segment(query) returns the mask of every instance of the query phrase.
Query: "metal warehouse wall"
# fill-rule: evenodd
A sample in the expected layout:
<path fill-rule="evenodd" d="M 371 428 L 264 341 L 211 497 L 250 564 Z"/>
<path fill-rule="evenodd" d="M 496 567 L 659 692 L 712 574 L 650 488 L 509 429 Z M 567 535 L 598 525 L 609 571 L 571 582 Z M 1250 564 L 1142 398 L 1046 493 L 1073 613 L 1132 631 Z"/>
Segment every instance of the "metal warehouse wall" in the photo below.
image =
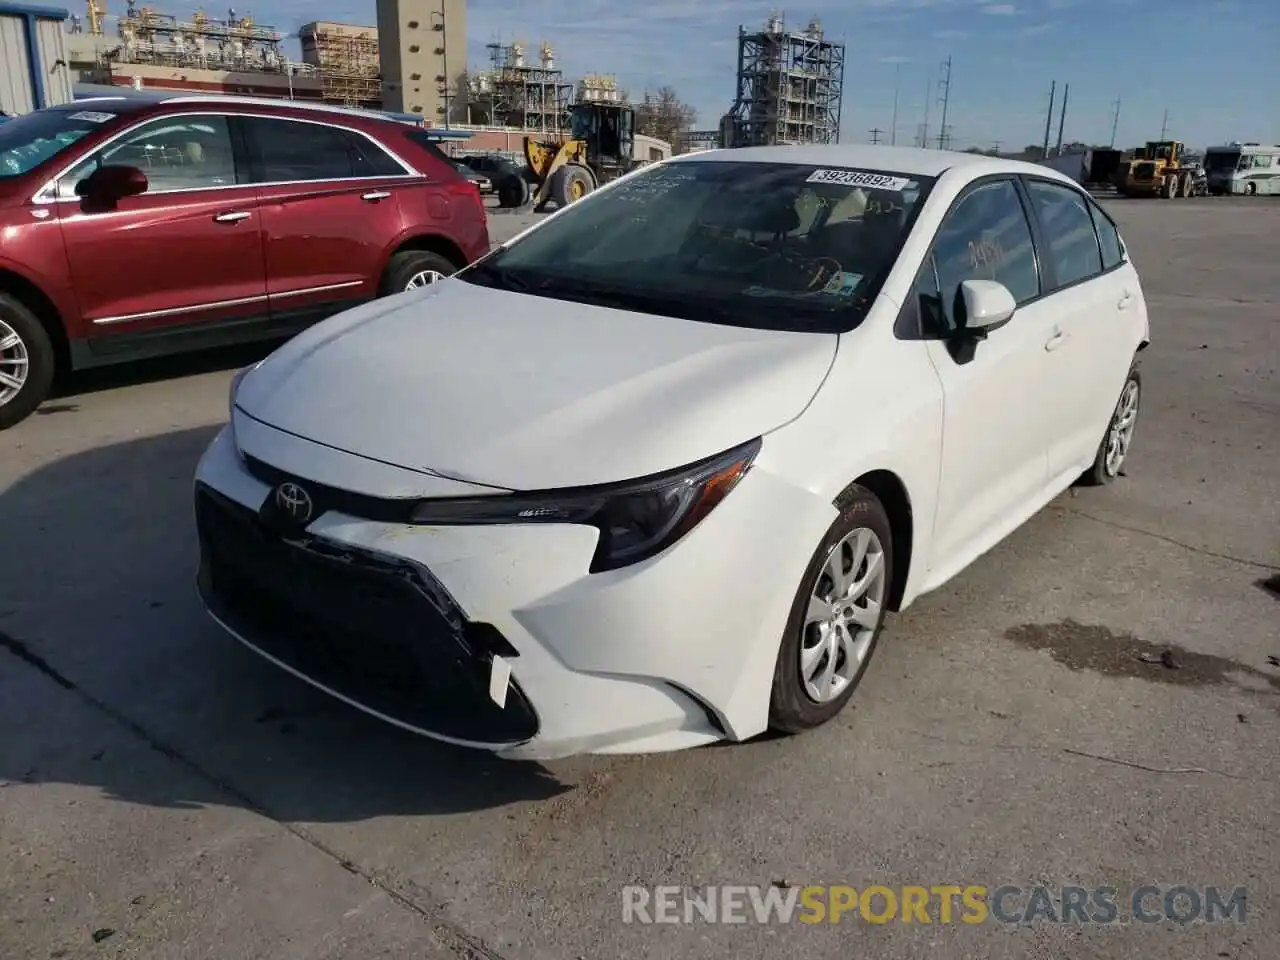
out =
<path fill-rule="evenodd" d="M 0 0 L 0 109 L 11 115 L 22 114 L 39 108 L 73 101 L 73 80 L 68 62 L 62 23 L 68 16 L 65 10 L 32 6 Z M 36 55 L 33 69 L 32 56 L 33 50 Z"/>
<path fill-rule="evenodd" d="M 26 35 L 26 18 L 0 13 L 0 110 L 12 115 L 26 113 L 35 108 Z"/>

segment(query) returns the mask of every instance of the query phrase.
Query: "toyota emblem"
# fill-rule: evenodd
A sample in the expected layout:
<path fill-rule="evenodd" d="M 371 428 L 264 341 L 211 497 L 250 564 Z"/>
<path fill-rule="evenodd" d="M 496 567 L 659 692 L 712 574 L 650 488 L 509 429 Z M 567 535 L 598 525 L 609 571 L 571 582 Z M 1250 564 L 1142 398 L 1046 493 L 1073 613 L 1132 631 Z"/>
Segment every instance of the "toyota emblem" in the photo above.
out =
<path fill-rule="evenodd" d="M 294 522 L 303 524 L 310 520 L 314 509 L 311 497 L 301 486 L 292 482 L 286 482 L 279 485 L 275 494 L 275 501 L 278 508 Z"/>

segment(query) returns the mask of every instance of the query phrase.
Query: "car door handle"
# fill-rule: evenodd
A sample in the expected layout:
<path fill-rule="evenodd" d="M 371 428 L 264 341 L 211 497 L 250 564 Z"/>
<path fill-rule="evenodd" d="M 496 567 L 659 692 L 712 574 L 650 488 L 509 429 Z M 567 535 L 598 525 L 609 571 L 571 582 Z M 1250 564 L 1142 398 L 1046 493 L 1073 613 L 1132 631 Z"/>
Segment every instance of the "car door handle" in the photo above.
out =
<path fill-rule="evenodd" d="M 1126 310 L 1130 308 L 1133 302 L 1133 296 L 1130 292 L 1126 291 L 1117 303 L 1117 308 L 1120 310 Z"/>
<path fill-rule="evenodd" d="M 1056 350 L 1064 344 L 1068 338 L 1068 334 L 1061 330 L 1056 330 L 1045 344 L 1045 350 L 1051 352 Z"/>
<path fill-rule="evenodd" d="M 232 223 L 241 221 L 249 218 L 252 213 L 241 211 L 234 211 L 220 214 L 214 217 L 214 222 L 225 223 Z"/>
<path fill-rule="evenodd" d="M 374 191 L 362 194 L 362 199 L 369 202 L 375 202 L 381 200 L 386 199 L 391 197 L 391 193 L 386 191 Z"/>

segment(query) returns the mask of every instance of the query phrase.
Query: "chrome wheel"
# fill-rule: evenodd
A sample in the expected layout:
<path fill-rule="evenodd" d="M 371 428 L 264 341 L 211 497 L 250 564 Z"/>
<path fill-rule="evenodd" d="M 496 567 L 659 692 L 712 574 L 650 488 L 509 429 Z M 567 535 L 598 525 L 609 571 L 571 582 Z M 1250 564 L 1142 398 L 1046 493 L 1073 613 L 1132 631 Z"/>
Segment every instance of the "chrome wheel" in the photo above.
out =
<path fill-rule="evenodd" d="M 1104 458 L 1104 468 L 1110 478 L 1118 475 L 1129 450 L 1135 427 L 1138 413 L 1140 390 L 1138 381 L 1130 379 L 1126 384 L 1119 402 L 1108 433 Z"/>
<path fill-rule="evenodd" d="M 833 547 L 821 569 L 808 603 L 799 655 L 800 678 L 806 695 L 817 704 L 824 704 L 836 699 L 857 677 L 870 649 L 881 616 L 887 580 L 884 548 L 877 534 L 869 528 L 855 528 Z"/>
<path fill-rule="evenodd" d="M 15 330 L 0 317 L 0 406 L 15 398 L 27 383 L 30 362 L 27 346 Z"/>
<path fill-rule="evenodd" d="M 437 271 L 428 269 L 417 272 L 410 277 L 405 287 L 405 291 L 421 288 L 447 278 L 444 274 Z"/>

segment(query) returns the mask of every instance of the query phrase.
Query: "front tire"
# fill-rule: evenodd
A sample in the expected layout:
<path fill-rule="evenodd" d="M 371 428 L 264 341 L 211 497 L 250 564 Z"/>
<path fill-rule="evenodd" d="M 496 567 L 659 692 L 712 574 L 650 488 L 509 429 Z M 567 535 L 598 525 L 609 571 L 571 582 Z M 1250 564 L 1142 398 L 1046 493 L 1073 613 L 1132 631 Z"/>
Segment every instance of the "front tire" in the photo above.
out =
<path fill-rule="evenodd" d="M 1093 465 L 1081 478 L 1081 483 L 1088 486 L 1101 486 L 1109 484 L 1121 475 L 1129 452 L 1140 409 L 1141 397 L 1141 376 L 1135 365 L 1129 372 L 1105 434 L 1099 445 Z"/>
<path fill-rule="evenodd" d="M 382 295 L 390 295 L 424 287 L 450 276 L 460 268 L 442 255 L 427 250 L 405 250 L 392 255 L 385 272 L 381 291 Z"/>
<path fill-rule="evenodd" d="M 49 395 L 55 371 L 56 355 L 48 333 L 35 315 L 21 302 L 9 295 L 0 292 L 0 430 L 8 429 L 29 417 Z"/>
<path fill-rule="evenodd" d="M 878 644 L 887 603 L 892 590 L 893 552 L 891 525 L 883 505 L 871 491 L 855 486 L 844 502 L 840 514 L 828 530 L 805 571 L 790 613 L 776 664 L 770 702 L 769 725 L 773 731 L 795 734 L 820 726 L 841 712 L 853 695 Z"/>

